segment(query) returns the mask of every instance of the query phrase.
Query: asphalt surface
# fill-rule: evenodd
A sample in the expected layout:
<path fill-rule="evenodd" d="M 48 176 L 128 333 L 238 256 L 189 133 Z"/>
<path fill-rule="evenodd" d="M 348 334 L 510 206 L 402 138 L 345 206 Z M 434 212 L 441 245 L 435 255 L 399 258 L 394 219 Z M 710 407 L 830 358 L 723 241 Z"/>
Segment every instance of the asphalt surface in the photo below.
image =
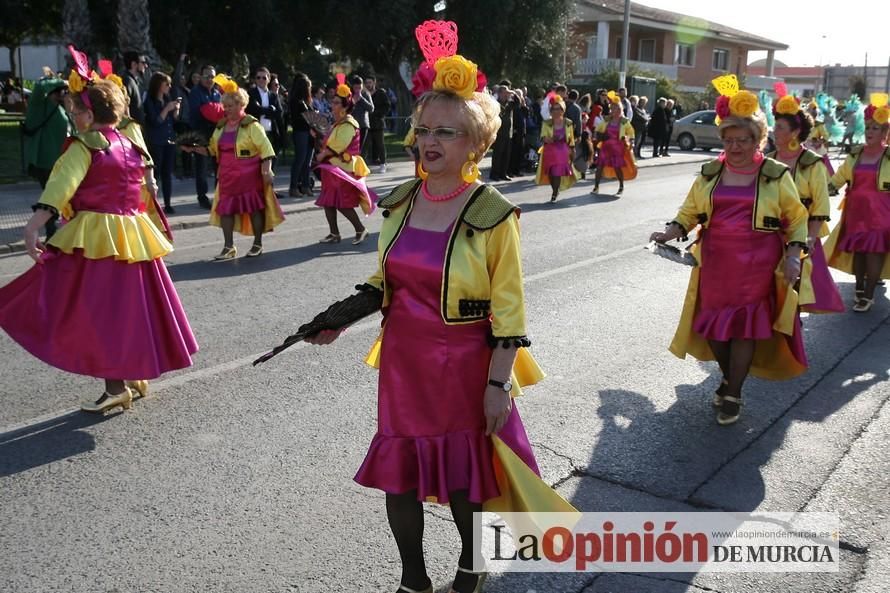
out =
<path fill-rule="evenodd" d="M 201 347 L 192 368 L 165 376 L 132 411 L 102 418 L 76 412 L 76 406 L 102 392 L 97 381 L 56 371 L 30 357 L 4 334 L 0 344 L 0 592 L 258 592 L 396 591 L 399 559 L 384 517 L 382 495 L 351 482 L 376 428 L 375 372 L 360 362 L 375 336 L 377 320 L 357 324 L 330 347 L 297 346 L 257 369 L 250 361 L 373 272 L 379 215 L 369 218 L 370 240 L 361 246 L 317 244 L 328 231 L 322 214 L 306 200 L 284 200 L 289 219 L 265 240 L 265 256 L 213 264 L 222 242 L 218 228 L 198 227 L 179 231 L 167 262 Z M 841 517 L 842 563 L 837 574 L 505 574 L 490 578 L 486 592 L 685 593 L 886 591 L 888 569 L 890 400 L 890 303 L 883 292 L 871 313 L 805 317 L 804 330 L 811 371 L 790 382 L 748 381 L 742 418 L 734 427 L 717 427 L 709 401 L 716 384 L 713 365 L 676 359 L 666 351 L 680 312 L 690 269 L 651 255 L 642 249 L 650 233 L 671 218 L 690 185 L 702 154 L 680 155 L 670 166 L 645 165 L 620 199 L 608 194 L 618 186 L 604 183 L 601 197 L 589 197 L 591 182 L 582 182 L 549 205 L 549 188 L 533 186 L 529 176 L 499 187 L 522 208 L 524 270 L 531 349 L 549 377 L 517 402 L 545 478 L 582 511 L 683 510 L 834 511 Z M 446 591 L 456 565 L 458 539 L 448 511 L 431 506 L 427 508 L 426 557 L 437 591 Z M 25 255 L 0 255 L 0 285 L 31 265 Z M 180 225 L 203 218 L 184 189 L 176 200 Z M 396 164 L 372 183 L 382 191 L 411 174 L 407 164 Z M 852 299 L 852 277 L 836 274 L 844 299 Z M 251 240 L 236 240 L 243 254 Z"/>

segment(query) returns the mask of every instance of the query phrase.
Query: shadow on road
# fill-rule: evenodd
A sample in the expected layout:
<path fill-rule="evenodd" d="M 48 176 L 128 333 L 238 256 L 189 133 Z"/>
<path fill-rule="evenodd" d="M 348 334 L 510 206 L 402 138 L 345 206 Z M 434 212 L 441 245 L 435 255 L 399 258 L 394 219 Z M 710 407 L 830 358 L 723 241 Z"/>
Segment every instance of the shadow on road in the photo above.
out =
<path fill-rule="evenodd" d="M 93 450 L 95 446 L 95 437 L 82 429 L 104 422 L 115 415 L 104 416 L 76 411 L 46 421 L 20 429 L 0 434 L 0 477 L 9 476 Z"/>

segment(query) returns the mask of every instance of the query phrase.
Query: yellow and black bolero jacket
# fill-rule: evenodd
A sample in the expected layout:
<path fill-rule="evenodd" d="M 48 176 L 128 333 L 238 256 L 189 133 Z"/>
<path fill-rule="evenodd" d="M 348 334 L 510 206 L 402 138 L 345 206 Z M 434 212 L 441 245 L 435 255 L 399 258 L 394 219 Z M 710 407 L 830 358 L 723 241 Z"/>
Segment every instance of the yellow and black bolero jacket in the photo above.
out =
<path fill-rule="evenodd" d="M 240 159 L 247 159 L 259 156 L 261 160 L 271 159 L 275 157 L 275 152 L 264 130 L 256 118 L 246 114 L 241 120 L 236 133 L 235 148 L 235 156 Z M 209 141 L 208 150 L 214 157 L 218 156 L 218 146 L 219 140 L 225 129 L 226 121 L 220 120 Z"/>
<path fill-rule="evenodd" d="M 822 221 L 822 226 L 819 233 L 819 237 L 828 236 L 828 228 L 827 223 L 830 219 L 830 206 L 828 186 L 828 170 L 821 156 L 812 150 L 805 150 L 800 156 L 793 174 L 793 178 L 797 187 L 802 204 L 807 208 L 809 215 L 809 221 Z M 767 157 L 774 158 L 775 151 L 766 155 Z"/>
<path fill-rule="evenodd" d="M 461 212 L 448 240 L 442 283 L 440 312 L 445 324 L 459 324 L 475 322 L 491 317 L 492 328 L 491 345 L 527 347 L 530 343 L 527 336 L 519 235 L 519 210 L 492 187 L 484 185 L 475 190 Z M 391 290 L 387 285 L 384 271 L 388 254 L 404 228 L 419 193 L 420 180 L 412 180 L 397 187 L 386 197 L 378 202 L 385 218 L 380 232 L 378 244 L 378 268 L 365 285 L 383 291 L 383 309 L 387 307 L 391 298 Z"/>
<path fill-rule="evenodd" d="M 784 164 L 766 157 L 761 164 L 756 187 L 756 194 L 752 220 L 752 229 L 756 231 L 769 232 L 784 232 L 786 243 L 799 245 L 806 250 L 808 212 L 801 202 L 794 180 Z M 715 159 L 704 164 L 677 215 L 671 223 L 680 226 L 685 233 L 700 224 L 704 230 L 708 228 L 713 210 L 713 193 L 722 175 L 724 166 L 720 160 Z"/>
<path fill-rule="evenodd" d="M 846 184 L 848 184 L 852 187 L 854 175 L 854 170 L 861 156 L 863 150 L 863 146 L 856 146 L 851 149 L 850 153 L 844 162 L 830 179 L 830 189 L 834 191 L 838 190 Z M 876 176 L 877 184 L 877 190 L 883 192 L 890 192 L 890 147 L 886 147 L 878 166 L 878 172 Z"/>

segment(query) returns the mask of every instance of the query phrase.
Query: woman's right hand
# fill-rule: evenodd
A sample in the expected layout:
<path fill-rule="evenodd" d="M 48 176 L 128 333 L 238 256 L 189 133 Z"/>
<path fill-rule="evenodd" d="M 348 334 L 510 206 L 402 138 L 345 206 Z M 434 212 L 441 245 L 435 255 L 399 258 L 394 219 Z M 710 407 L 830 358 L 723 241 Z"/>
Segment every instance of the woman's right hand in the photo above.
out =
<path fill-rule="evenodd" d="M 44 252 L 45 247 L 39 240 L 38 230 L 27 227 L 26 226 L 24 234 L 24 241 L 27 253 L 36 263 L 42 263 L 41 257 Z"/>
<path fill-rule="evenodd" d="M 313 336 L 308 337 L 303 340 L 306 342 L 315 345 L 328 345 L 334 342 L 347 328 L 341 328 L 337 330 L 323 330 Z"/>

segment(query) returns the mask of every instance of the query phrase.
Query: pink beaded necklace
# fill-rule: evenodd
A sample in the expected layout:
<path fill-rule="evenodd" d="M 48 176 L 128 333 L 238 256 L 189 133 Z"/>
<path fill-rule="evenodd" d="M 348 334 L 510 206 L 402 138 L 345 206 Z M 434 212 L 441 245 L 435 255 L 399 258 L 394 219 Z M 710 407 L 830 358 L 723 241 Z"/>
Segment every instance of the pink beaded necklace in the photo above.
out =
<path fill-rule="evenodd" d="M 465 191 L 471 184 L 468 182 L 463 184 L 451 192 L 447 194 L 437 196 L 430 193 L 427 186 L 427 182 L 423 181 L 421 185 L 421 190 L 424 197 L 429 201 L 438 202 L 447 201 L 456 197 Z"/>

